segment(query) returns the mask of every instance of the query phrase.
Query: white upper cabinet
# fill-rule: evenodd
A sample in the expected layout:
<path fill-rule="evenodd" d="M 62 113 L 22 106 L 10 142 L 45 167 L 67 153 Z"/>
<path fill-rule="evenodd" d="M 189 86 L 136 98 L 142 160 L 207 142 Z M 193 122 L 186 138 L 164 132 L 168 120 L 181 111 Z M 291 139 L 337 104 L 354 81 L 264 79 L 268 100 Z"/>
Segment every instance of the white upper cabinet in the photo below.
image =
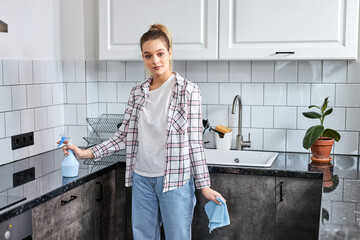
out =
<path fill-rule="evenodd" d="M 126 0 L 100 0 L 99 3 L 99 55 L 100 59 L 109 60 L 141 60 L 141 51 L 139 45 L 139 41 L 143 33 L 147 31 L 150 25 L 154 23 L 160 23 L 166 25 L 172 33 L 173 37 L 173 59 L 178 60 L 203 60 L 218 59 L 218 0 L 179 0 L 175 1 L 155 0 L 130 1 Z"/>
<path fill-rule="evenodd" d="M 220 0 L 219 39 L 219 59 L 274 60 L 307 59 L 357 59 L 359 5 L 359 0 L 247 0 Z"/>

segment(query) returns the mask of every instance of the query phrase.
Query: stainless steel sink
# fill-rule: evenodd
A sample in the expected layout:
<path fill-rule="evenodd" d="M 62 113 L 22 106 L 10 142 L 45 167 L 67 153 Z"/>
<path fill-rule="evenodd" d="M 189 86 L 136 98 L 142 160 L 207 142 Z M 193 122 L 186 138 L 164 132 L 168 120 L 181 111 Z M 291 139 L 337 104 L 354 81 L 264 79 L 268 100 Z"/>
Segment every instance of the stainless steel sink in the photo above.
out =
<path fill-rule="evenodd" d="M 272 164 L 278 156 L 278 153 L 272 152 L 251 151 L 231 150 L 205 149 L 206 162 L 210 165 L 218 165 L 239 166 L 243 166 L 266 167 L 271 167 Z"/>

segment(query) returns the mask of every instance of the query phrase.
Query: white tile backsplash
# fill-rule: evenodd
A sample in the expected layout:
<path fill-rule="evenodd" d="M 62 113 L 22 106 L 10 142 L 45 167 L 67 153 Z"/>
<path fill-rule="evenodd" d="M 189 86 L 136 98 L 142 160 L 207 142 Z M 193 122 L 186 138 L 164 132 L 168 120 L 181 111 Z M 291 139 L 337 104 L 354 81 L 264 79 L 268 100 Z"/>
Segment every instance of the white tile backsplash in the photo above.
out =
<path fill-rule="evenodd" d="M 35 131 L 34 134 L 34 144 L 30 146 L 29 147 L 29 156 L 37 155 L 38 154 L 42 152 L 41 150 L 42 146 L 42 138 L 41 131 Z"/>
<path fill-rule="evenodd" d="M 3 62 L 4 61 L 0 60 L 0 86 L 2 86 L 4 84 L 3 79 Z"/>
<path fill-rule="evenodd" d="M 209 61 L 208 64 L 208 82 L 229 82 L 229 65 L 228 61 Z"/>
<path fill-rule="evenodd" d="M 347 72 L 347 61 L 323 61 L 323 82 L 326 83 L 344 83 L 346 82 Z"/>
<path fill-rule="evenodd" d="M 3 77 L 4 85 L 12 85 L 19 84 L 19 62 L 16 60 L 3 60 Z"/>
<path fill-rule="evenodd" d="M 229 126 L 228 113 L 228 106 L 226 105 L 209 105 L 208 108 L 208 119 L 212 127 L 215 128 L 216 125 L 222 125 L 227 127 Z"/>
<path fill-rule="evenodd" d="M 20 84 L 33 84 L 33 62 L 30 60 L 20 60 L 19 63 L 19 80 Z"/>
<path fill-rule="evenodd" d="M 97 82 L 98 80 L 98 61 L 86 61 L 85 64 L 85 74 L 86 82 L 89 83 Z"/>
<path fill-rule="evenodd" d="M 296 129 L 297 119 L 297 108 L 295 107 L 274 107 L 274 128 L 292 129 Z"/>
<path fill-rule="evenodd" d="M 99 85 L 99 102 L 117 102 L 117 83 L 113 82 L 100 82 Z"/>
<path fill-rule="evenodd" d="M 84 104 L 86 103 L 86 99 L 85 84 L 83 83 L 66 83 L 66 89 L 67 99 L 67 103 L 74 104 Z"/>
<path fill-rule="evenodd" d="M 49 128 L 53 128 L 58 126 L 60 125 L 59 123 L 60 115 L 59 111 L 59 107 L 60 106 L 57 105 L 53 106 L 47 107 L 47 116 L 48 126 Z"/>
<path fill-rule="evenodd" d="M 322 62 L 320 61 L 299 61 L 298 72 L 298 82 L 301 83 L 319 83 L 321 82 L 322 68 Z"/>
<path fill-rule="evenodd" d="M 329 128 L 340 131 L 341 130 L 345 130 L 345 108 L 333 108 L 333 112 L 325 117 L 324 124 L 325 128 Z"/>
<path fill-rule="evenodd" d="M 33 109 L 27 109 L 25 110 L 21 110 L 21 127 L 22 133 L 25 133 L 30 132 L 35 130 L 35 110 Z"/>
<path fill-rule="evenodd" d="M 33 69 L 34 83 L 44 83 L 48 82 L 46 78 L 46 61 L 33 61 Z M 49 79 L 49 83 L 50 81 L 52 79 Z"/>
<path fill-rule="evenodd" d="M 0 139 L 0 153 L 1 151 L 0 165 L 2 165 L 13 161 L 13 152 L 11 149 L 11 138 L 3 138 L 5 139 Z"/>
<path fill-rule="evenodd" d="M 244 83 L 243 85 L 242 83 L 242 87 L 241 91 L 242 91 L 241 97 L 243 105 L 263 105 L 263 94 L 264 96 L 263 84 L 261 83 Z"/>
<path fill-rule="evenodd" d="M 334 106 L 335 104 L 335 85 L 333 84 L 312 84 L 311 87 L 311 103 L 312 105 L 321 106 L 323 103 L 325 98 L 328 97 L 329 97 L 329 102 L 328 106 Z"/>
<path fill-rule="evenodd" d="M 220 83 L 220 104 L 225 104 L 232 105 L 234 97 L 237 95 L 241 95 L 241 84 L 239 83 Z"/>
<path fill-rule="evenodd" d="M 48 128 L 48 124 L 47 109 L 46 107 L 42 107 L 40 108 L 36 108 L 35 111 L 35 130 L 37 131 L 42 130 Z"/>
<path fill-rule="evenodd" d="M 22 85 L 17 85 L 19 86 L 12 86 L 12 98 L 13 110 L 25 109 L 27 106 L 27 95 L 26 86 Z"/>
<path fill-rule="evenodd" d="M 251 107 L 249 106 L 242 106 L 242 127 L 246 127 L 249 128 L 250 126 L 250 118 L 251 116 L 250 111 Z M 238 116 L 239 116 L 238 112 L 239 110 L 238 105 L 236 105 L 235 114 L 232 114 L 232 105 L 230 105 L 229 108 L 229 126 L 233 128 L 237 128 L 238 126 Z"/>
<path fill-rule="evenodd" d="M 230 61 L 229 64 L 229 81 L 232 82 L 251 82 L 251 61 Z"/>
<path fill-rule="evenodd" d="M 42 84 L 41 83 L 40 88 L 41 94 L 40 92 L 41 98 L 41 106 L 47 106 L 52 105 L 53 96 L 52 91 L 52 84 Z"/>
<path fill-rule="evenodd" d="M 55 83 L 53 84 L 52 85 L 52 102 L 54 105 L 63 104 L 65 99 L 64 98 L 64 84 L 62 83 Z"/>
<path fill-rule="evenodd" d="M 276 61 L 275 64 L 275 82 L 294 83 L 298 82 L 297 81 L 297 66 L 298 62 L 296 61 Z"/>
<path fill-rule="evenodd" d="M 6 137 L 10 137 L 14 135 L 17 135 L 21 133 L 21 122 L 20 111 L 14 111 L 10 112 L 6 112 L 5 115 Z"/>
<path fill-rule="evenodd" d="M 303 129 L 307 130 L 310 127 L 316 125 L 320 125 L 320 120 L 318 119 L 311 119 L 307 118 L 301 113 L 306 112 L 313 111 L 318 112 L 320 111 L 316 111 L 313 107 L 312 109 L 308 109 L 307 107 L 298 107 L 297 116 L 297 129 Z"/>
<path fill-rule="evenodd" d="M 134 83 L 125 83 L 119 82 L 121 83 L 117 83 L 117 101 L 120 102 L 127 103 L 130 96 L 130 93 L 132 89 L 135 85 Z"/>
<path fill-rule="evenodd" d="M 346 111 L 346 130 L 349 131 L 360 131 L 360 108 L 348 108 Z"/>
<path fill-rule="evenodd" d="M 4 113 L 0 113 L 0 139 L 5 137 L 5 115 Z"/>
<path fill-rule="evenodd" d="M 76 82 L 76 66 L 74 61 L 64 61 L 62 62 L 63 82 Z"/>
<path fill-rule="evenodd" d="M 178 72 L 182 77 L 186 77 L 186 70 L 185 66 L 186 62 L 184 61 L 173 61 L 173 71 Z"/>
<path fill-rule="evenodd" d="M 264 105 L 270 105 L 274 106 L 281 105 L 285 106 L 286 104 L 287 85 L 285 84 L 265 84 L 264 87 Z"/>
<path fill-rule="evenodd" d="M 274 82 L 274 62 L 272 61 L 254 61 L 252 64 L 252 82 Z"/>
<path fill-rule="evenodd" d="M 27 85 L 27 104 L 28 108 L 40 107 L 41 105 L 41 85 L 35 84 L 37 85 Z"/>
<path fill-rule="evenodd" d="M 98 61 L 98 74 L 97 78 L 99 82 L 102 82 L 107 81 L 107 61 Z M 116 78 L 120 79 L 122 75 L 120 73 L 120 76 L 116 77 L 117 76 L 111 76 L 116 79 L 118 79 Z M 120 65 L 120 67 L 125 68 L 125 67 Z M 124 75 L 123 77 L 125 78 L 125 73 L 123 73 Z"/>
<path fill-rule="evenodd" d="M 78 82 L 85 82 L 85 61 L 76 61 L 75 64 L 75 81 Z"/>
<path fill-rule="evenodd" d="M 288 94 L 287 92 L 288 100 L 287 105 L 290 106 L 309 106 L 310 104 L 310 85 L 308 84 L 288 84 Z"/>
<path fill-rule="evenodd" d="M 110 114 L 124 114 L 126 105 L 123 103 L 107 103 L 107 113 Z"/>
<path fill-rule="evenodd" d="M 77 116 L 77 125 L 87 125 L 86 118 L 86 105 L 77 105 L 77 110 L 76 108 Z"/>
<path fill-rule="evenodd" d="M 12 104 L 11 87 L 9 86 L 0 86 L 0 112 L 8 111 L 12 110 Z"/>
<path fill-rule="evenodd" d="M 126 62 L 125 67 L 125 77 L 126 81 L 137 82 L 141 82 L 145 80 L 146 78 L 145 74 L 144 63 L 141 61 L 135 61 L 131 62 Z"/>
<path fill-rule="evenodd" d="M 360 83 L 360 61 L 348 61 L 348 71 L 347 82 L 350 83 Z"/>
<path fill-rule="evenodd" d="M 57 61 L 46 61 L 45 64 L 45 74 L 46 82 L 50 83 L 54 83 L 58 82 L 58 75 L 57 70 L 58 72 L 57 65 Z"/>
<path fill-rule="evenodd" d="M 263 150 L 263 129 L 258 129 L 252 128 L 254 129 L 244 128 L 242 131 L 243 139 L 246 141 L 250 140 L 249 139 L 249 132 L 250 134 L 251 147 L 248 149 L 255 150 Z M 236 129 L 236 134 L 233 133 L 233 137 L 235 136 L 236 138 L 237 131 Z M 233 144 L 235 141 L 236 140 L 233 140 Z"/>
<path fill-rule="evenodd" d="M 287 130 L 287 136 L 286 147 L 286 151 L 291 152 L 309 152 L 309 150 L 304 149 L 302 145 L 303 138 L 306 132 L 306 130 Z"/>
<path fill-rule="evenodd" d="M 53 144 L 54 146 L 53 139 L 54 139 L 53 134 L 53 130 L 51 129 L 46 129 L 41 131 L 41 137 L 42 141 L 41 148 L 41 152 L 45 152 L 53 149 Z"/>
<path fill-rule="evenodd" d="M 64 110 L 65 114 L 64 115 L 64 119 L 65 125 L 77 125 L 77 115 L 76 111 L 77 109 L 76 105 L 72 105 L 66 104 L 68 105 L 64 105 Z"/>
<path fill-rule="evenodd" d="M 273 128 L 273 107 L 271 106 L 252 106 L 251 109 L 251 127 L 254 128 Z"/>
<path fill-rule="evenodd" d="M 201 82 L 207 82 L 207 62 L 201 61 L 186 61 L 186 78 L 191 81 L 196 83 Z"/>
<path fill-rule="evenodd" d="M 99 83 L 97 82 L 89 82 L 91 83 L 87 83 L 86 86 L 87 95 L 86 96 L 87 100 L 87 104 L 96 103 L 99 101 L 99 97 L 98 92 L 99 86 L 98 88 Z"/>
<path fill-rule="evenodd" d="M 336 103 L 335 105 L 339 107 L 360 107 L 360 84 L 336 84 Z"/>
<path fill-rule="evenodd" d="M 125 81 L 125 62 L 115 61 L 107 61 L 106 68 L 106 80 L 109 81 L 117 81 L 115 82 L 121 81 Z M 99 80 L 102 81 L 104 80 L 104 72 L 103 65 L 99 65 L 100 69 L 100 73 Z"/>
<path fill-rule="evenodd" d="M 358 155 L 359 153 L 359 148 L 358 150 L 359 142 L 359 132 L 344 132 L 340 131 L 341 138 L 339 142 L 335 142 L 334 145 L 334 153 L 337 154 L 347 154 Z"/>
<path fill-rule="evenodd" d="M 219 83 L 199 83 L 198 85 L 200 89 L 202 98 L 202 104 L 219 104 Z"/>
<path fill-rule="evenodd" d="M 286 130 L 274 129 L 264 129 L 264 150 L 279 151 L 285 151 L 286 141 Z"/>

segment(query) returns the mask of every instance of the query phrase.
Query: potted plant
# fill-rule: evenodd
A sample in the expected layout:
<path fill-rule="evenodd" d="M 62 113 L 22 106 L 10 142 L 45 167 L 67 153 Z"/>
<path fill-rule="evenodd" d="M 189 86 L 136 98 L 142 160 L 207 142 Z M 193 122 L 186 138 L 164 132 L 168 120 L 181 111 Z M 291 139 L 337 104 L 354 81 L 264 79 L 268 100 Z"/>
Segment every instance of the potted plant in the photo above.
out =
<path fill-rule="evenodd" d="M 312 111 L 308 112 L 301 113 L 306 117 L 312 119 L 320 119 L 320 125 L 316 125 L 311 127 L 307 130 L 303 140 L 303 147 L 308 150 L 311 146 L 311 149 L 312 154 L 311 158 L 313 162 L 317 162 L 326 163 L 331 161 L 330 153 L 335 140 L 336 141 L 340 141 L 340 134 L 334 130 L 329 128 L 325 129 L 323 125 L 325 117 L 333 112 L 333 108 L 328 108 L 328 97 L 326 97 L 323 102 L 322 106 L 311 105 L 307 108 L 316 108 L 320 110 L 320 113 Z"/>

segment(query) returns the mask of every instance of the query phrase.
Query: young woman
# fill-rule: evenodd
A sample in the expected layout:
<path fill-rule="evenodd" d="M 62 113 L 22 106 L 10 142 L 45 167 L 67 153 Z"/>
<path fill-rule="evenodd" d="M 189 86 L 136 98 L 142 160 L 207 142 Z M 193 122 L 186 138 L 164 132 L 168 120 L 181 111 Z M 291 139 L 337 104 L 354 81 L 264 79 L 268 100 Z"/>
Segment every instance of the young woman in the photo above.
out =
<path fill-rule="evenodd" d="M 133 235 L 135 240 L 152 239 L 160 239 L 160 224 L 164 225 L 166 239 L 191 239 L 191 226 L 196 199 L 194 192 L 194 183 L 206 198 L 219 204 L 215 197 L 223 198 L 220 194 L 210 188 L 210 179 L 205 159 L 202 140 L 201 96 L 197 85 L 181 77 L 178 73 L 172 72 L 172 42 L 170 33 L 166 27 L 155 23 L 141 38 L 140 43 L 145 69 L 152 75 L 149 79 L 133 88 L 130 94 L 122 125 L 112 138 L 100 144 L 85 150 L 80 149 L 74 145 L 64 147 L 64 153 L 68 154 L 67 149 L 72 149 L 76 155 L 78 159 L 103 157 L 126 148 L 126 173 L 125 186 L 132 186 L 132 221 Z"/>

